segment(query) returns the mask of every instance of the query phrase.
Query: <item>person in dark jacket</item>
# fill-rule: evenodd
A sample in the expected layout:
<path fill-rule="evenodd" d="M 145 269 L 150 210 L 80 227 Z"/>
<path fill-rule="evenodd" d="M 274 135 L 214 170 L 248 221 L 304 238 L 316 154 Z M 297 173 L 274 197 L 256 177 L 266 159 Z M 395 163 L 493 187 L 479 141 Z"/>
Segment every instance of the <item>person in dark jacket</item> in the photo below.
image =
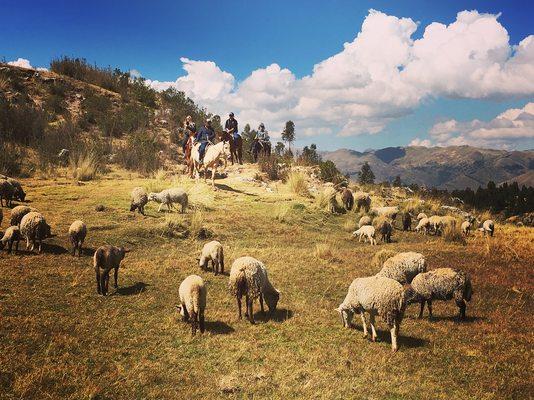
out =
<path fill-rule="evenodd" d="M 192 116 L 188 115 L 185 120 L 183 124 L 184 137 L 182 143 L 182 148 L 185 155 L 186 146 L 189 139 L 196 134 L 196 126 L 194 122 L 192 120 Z"/>
<path fill-rule="evenodd" d="M 205 124 L 200 129 L 197 133 L 195 138 L 195 142 L 200 143 L 199 153 L 200 163 L 202 163 L 204 158 L 206 148 L 209 143 L 213 144 L 215 139 L 215 133 L 211 125 L 211 120 L 206 118 Z"/>
<path fill-rule="evenodd" d="M 234 114 L 232 111 L 229 115 L 229 117 L 225 123 L 225 130 L 233 136 L 234 142 L 237 142 L 238 136 L 239 138 L 238 127 L 238 123 L 236 119 L 234 118 Z"/>

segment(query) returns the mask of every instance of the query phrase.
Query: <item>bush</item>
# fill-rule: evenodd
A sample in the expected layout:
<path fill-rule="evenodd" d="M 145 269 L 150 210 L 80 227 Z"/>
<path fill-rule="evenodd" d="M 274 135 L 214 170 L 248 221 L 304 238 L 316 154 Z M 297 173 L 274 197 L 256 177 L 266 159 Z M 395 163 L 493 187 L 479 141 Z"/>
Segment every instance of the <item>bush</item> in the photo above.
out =
<path fill-rule="evenodd" d="M 277 180 L 280 178 L 279 173 L 279 169 L 277 157 L 273 155 L 268 156 L 261 156 L 258 160 L 258 164 L 260 171 L 266 173 L 270 180 Z"/>
<path fill-rule="evenodd" d="M 100 171 L 100 163 L 98 157 L 95 153 L 89 151 L 79 153 L 70 157 L 69 162 L 69 167 L 71 171 L 73 178 L 82 181 L 89 181 L 95 178 Z"/>
<path fill-rule="evenodd" d="M 326 161 L 322 161 L 319 163 L 320 173 L 320 178 L 325 182 L 331 182 L 337 185 L 347 181 L 347 180 L 341 173 L 336 166 L 330 159 Z"/>
<path fill-rule="evenodd" d="M 292 192 L 298 195 L 307 196 L 309 195 L 308 187 L 306 181 L 304 174 L 300 172 L 290 172 L 287 177 L 286 183 Z"/>
<path fill-rule="evenodd" d="M 65 148 L 71 151 L 75 149 L 75 147 L 80 145 L 80 143 L 77 139 L 78 132 L 75 126 L 70 121 L 66 121 L 51 128 L 45 132 L 40 140 L 35 143 L 35 148 L 38 154 L 39 160 L 38 166 L 41 171 L 47 171 L 59 163 L 58 155 L 61 149 Z"/>
<path fill-rule="evenodd" d="M 159 169 L 161 165 L 161 161 L 158 154 L 162 146 L 156 135 L 145 131 L 138 131 L 129 136 L 125 145 L 119 148 L 117 152 L 117 162 L 125 168 L 139 172 L 143 174 L 149 174 Z"/>
<path fill-rule="evenodd" d="M 335 211 L 339 208 L 339 204 L 337 203 L 336 196 L 336 191 L 333 187 L 328 187 L 323 191 L 318 193 L 315 200 L 319 209 L 330 212 Z"/>
<path fill-rule="evenodd" d="M 4 142 L 0 142 L 0 174 L 4 174 L 10 176 L 17 176 L 21 173 L 22 167 L 22 159 L 24 159 L 24 151 L 14 144 Z"/>
<path fill-rule="evenodd" d="M 462 236 L 461 230 L 459 226 L 456 226 L 459 224 L 456 224 L 452 225 L 446 225 L 443 232 L 443 238 L 445 242 L 454 243 L 459 243 L 465 245 L 466 245 L 466 241 L 463 235 Z"/>
<path fill-rule="evenodd" d="M 384 263 L 388 258 L 392 257 L 397 254 L 397 252 L 390 249 L 382 249 L 375 253 L 371 261 L 371 265 L 377 273 L 380 269 L 381 269 Z"/>
<path fill-rule="evenodd" d="M 45 112 L 30 105 L 24 103 L 15 105 L 11 104 L 4 95 L 0 92 L 0 131 L 2 135 L 2 140 L 8 140 L 25 145 L 29 145 L 39 140 L 43 135 L 47 122 L 47 120 Z"/>
<path fill-rule="evenodd" d="M 332 245 L 328 243 L 317 243 L 315 246 L 314 252 L 314 256 L 317 258 L 328 261 L 332 261 L 336 259 Z"/>

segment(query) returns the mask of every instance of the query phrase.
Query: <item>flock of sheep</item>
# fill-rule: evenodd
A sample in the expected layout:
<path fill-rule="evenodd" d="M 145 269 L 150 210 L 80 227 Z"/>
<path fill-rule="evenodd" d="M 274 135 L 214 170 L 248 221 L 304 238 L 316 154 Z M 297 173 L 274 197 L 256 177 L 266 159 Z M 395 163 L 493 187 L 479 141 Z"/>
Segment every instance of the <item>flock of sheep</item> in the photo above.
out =
<path fill-rule="evenodd" d="M 426 303 L 430 318 L 432 314 L 432 300 L 455 300 L 461 318 L 465 318 L 466 302 L 470 301 L 473 292 L 468 274 L 448 267 L 427 271 L 427 264 L 422 254 L 413 252 L 394 253 L 389 250 L 382 250 L 376 255 L 380 269 L 374 276 L 357 278 L 350 285 L 346 297 L 336 310 L 340 313 L 343 326 L 350 327 L 354 313 L 361 315 L 364 337 L 368 336 L 367 324 L 365 315 L 368 314 L 372 341 L 376 340 L 375 316 L 380 316 L 390 328 L 392 351 L 398 350 L 397 338 L 406 307 L 412 303 L 420 303 L 420 318 Z M 281 294 L 270 282 L 266 266 L 259 260 L 247 256 L 238 258 L 233 262 L 229 275 L 229 291 L 237 301 L 238 317 L 242 319 L 242 298 L 245 297 L 245 317 L 254 325 L 253 303 L 258 299 L 262 313 L 266 302 L 269 312 L 269 318 L 276 309 Z M 8 244 L 8 251 L 17 250 L 21 239 L 26 239 L 26 248 L 32 252 L 36 246 L 41 253 L 43 240 L 52 236 L 50 227 L 42 214 L 32 207 L 20 205 L 12 209 L 8 228 L 0 242 L 0 249 Z M 353 193 L 345 189 L 342 196 L 344 205 L 350 210 L 354 205 L 370 214 L 360 218 L 359 229 L 352 234 L 376 244 L 375 231 L 381 232 L 383 242 L 390 242 L 394 222 L 399 212 L 398 207 L 376 207 L 372 209 L 370 196 L 366 193 Z M 201 276 L 191 274 L 179 286 L 180 304 L 178 308 L 184 321 L 191 321 L 193 336 L 198 328 L 203 332 L 205 328 L 204 317 L 207 299 L 207 288 Z M 110 272 L 114 270 L 114 287 L 118 288 L 118 273 L 121 262 L 129 250 L 105 244 L 96 250 L 93 258 L 96 277 L 97 293 L 107 295 Z M 180 188 L 166 189 L 159 193 L 147 193 L 141 186 L 132 190 L 130 211 L 137 211 L 144 216 L 144 207 L 150 200 L 159 203 L 159 211 L 164 204 L 170 212 L 176 203 L 181 206 L 181 212 L 185 212 L 188 205 L 187 193 Z M 214 275 L 224 274 L 224 253 L 222 243 L 212 240 L 202 248 L 198 262 L 201 269 L 206 271 L 210 262 Z M 455 218 L 418 214 L 416 232 L 440 234 L 448 224 L 456 223 Z M 19 182 L 0 178 L 0 200 L 10 207 L 12 199 L 24 200 L 25 194 Z M 82 256 L 82 248 L 88 229 L 84 222 L 77 220 L 72 223 L 68 232 L 73 255 Z M 494 224 L 489 219 L 482 224 L 482 231 L 493 236 Z M 403 230 L 411 230 L 411 217 L 408 213 L 403 216 Z M 462 224 L 463 234 L 468 234 L 474 219 L 470 218 Z M 0 225 L 3 216 L 0 208 Z"/>

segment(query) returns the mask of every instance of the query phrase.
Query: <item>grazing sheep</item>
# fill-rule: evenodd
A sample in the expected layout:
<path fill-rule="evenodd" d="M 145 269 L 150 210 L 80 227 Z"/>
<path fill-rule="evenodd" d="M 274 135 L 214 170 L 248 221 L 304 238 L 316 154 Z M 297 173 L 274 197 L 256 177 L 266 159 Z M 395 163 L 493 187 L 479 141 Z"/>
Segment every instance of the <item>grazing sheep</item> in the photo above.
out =
<path fill-rule="evenodd" d="M 343 204 L 346 209 L 346 210 L 350 210 L 353 208 L 354 202 L 354 197 L 351 190 L 347 188 L 345 188 L 342 193 L 342 200 Z"/>
<path fill-rule="evenodd" d="M 471 228 L 471 222 L 469 221 L 464 221 L 461 225 L 461 230 L 463 235 L 467 237 L 469 235 Z"/>
<path fill-rule="evenodd" d="M 362 216 L 359 221 L 358 227 L 361 228 L 361 227 L 366 225 L 370 225 L 372 224 L 372 220 L 371 217 L 367 216 Z"/>
<path fill-rule="evenodd" d="M 435 215 L 428 218 L 429 224 L 429 229 L 433 231 L 435 236 L 443 233 L 444 229 L 449 226 L 451 227 L 455 227 L 457 222 L 456 218 L 449 216 L 441 216 Z"/>
<path fill-rule="evenodd" d="M 423 217 L 425 218 L 420 219 L 418 224 L 416 228 L 415 229 L 416 232 L 421 232 L 426 235 L 429 232 L 430 224 L 429 218 Z"/>
<path fill-rule="evenodd" d="M 118 272 L 121 261 L 123 260 L 127 251 L 122 247 L 117 247 L 109 245 L 105 245 L 100 247 L 95 251 L 93 259 L 94 259 L 94 266 L 96 274 L 97 293 L 106 296 L 109 284 L 109 276 L 111 269 L 114 269 L 114 287 L 118 289 Z"/>
<path fill-rule="evenodd" d="M 344 300 L 336 310 L 340 313 L 342 321 L 344 327 L 350 328 L 354 313 L 360 314 L 362 322 L 364 338 L 368 336 L 367 326 L 364 312 L 369 313 L 369 320 L 371 327 L 371 341 L 376 341 L 377 335 L 375 327 L 375 319 L 376 315 L 380 315 L 390 328 L 392 352 L 398 351 L 397 339 L 401 322 L 403 318 L 406 305 L 405 298 L 405 293 L 401 284 L 392 279 L 379 276 L 371 276 L 373 277 L 358 278 L 353 281 Z"/>
<path fill-rule="evenodd" d="M 28 206 L 22 205 L 21 205 L 14 207 L 11 211 L 10 222 L 10 226 L 19 225 L 23 217 L 30 212 L 34 211 L 38 211 L 34 208 Z"/>
<path fill-rule="evenodd" d="M 418 222 L 419 221 L 424 218 L 428 218 L 428 216 L 424 213 L 419 213 L 417 217 Z"/>
<path fill-rule="evenodd" d="M 7 181 L 13 186 L 14 190 L 13 194 L 13 198 L 22 202 L 24 202 L 26 194 L 24 191 L 20 182 L 12 178 L 7 178 Z"/>
<path fill-rule="evenodd" d="M 204 269 L 207 269 L 209 260 L 212 264 L 212 270 L 216 276 L 219 272 L 224 275 L 224 257 L 223 248 L 221 243 L 217 241 L 211 241 L 203 246 L 199 260 L 199 266 Z"/>
<path fill-rule="evenodd" d="M 158 193 L 149 193 L 148 198 L 149 201 L 154 201 L 161 204 L 160 205 L 157 212 L 161 211 L 162 206 L 166 205 L 169 211 L 174 208 L 174 203 L 178 203 L 181 204 L 181 212 L 184 213 L 187 207 L 188 203 L 188 198 L 187 194 L 183 189 L 177 188 L 172 188 L 170 189 L 166 189 Z"/>
<path fill-rule="evenodd" d="M 389 243 L 391 242 L 391 236 L 393 229 L 391 222 L 387 219 L 389 218 L 382 216 L 378 216 L 380 217 L 375 218 L 373 222 L 374 227 L 377 232 L 380 232 L 381 236 L 381 240 L 384 242 Z"/>
<path fill-rule="evenodd" d="M 31 211 L 23 217 L 20 223 L 20 230 L 21 234 L 26 240 L 26 249 L 32 251 L 35 249 L 37 240 L 39 242 L 38 253 L 41 253 L 42 249 L 42 240 L 51 237 L 51 229 L 42 214 L 34 211 Z M 32 242 L 31 247 L 30 246 L 30 241 Z"/>
<path fill-rule="evenodd" d="M 17 242 L 16 243 L 16 245 L 15 250 L 18 252 L 19 243 L 21 239 L 21 237 L 20 230 L 18 226 L 12 226 L 8 227 L 1 240 L 0 241 L 0 249 L 2 249 L 8 242 L 8 253 L 12 252 L 13 243 Z"/>
<path fill-rule="evenodd" d="M 396 217 L 399 212 L 399 208 L 396 206 L 387 206 L 385 207 L 375 207 L 370 211 L 374 214 L 378 216 L 382 216 L 390 219 L 395 222 Z"/>
<path fill-rule="evenodd" d="M 244 294 L 246 301 L 246 311 L 245 316 L 249 319 L 250 323 L 254 324 L 253 305 L 254 300 L 259 297 L 261 311 L 264 312 L 263 300 L 265 300 L 269 309 L 269 318 L 276 309 L 280 297 L 280 293 L 271 283 L 268 278 L 267 270 L 264 264 L 258 260 L 252 257 L 247 256 L 236 259 L 232 265 L 230 273 L 229 284 L 229 288 L 232 295 L 236 297 L 237 302 L 239 319 L 242 319 L 241 310 L 241 299 Z"/>
<path fill-rule="evenodd" d="M 144 207 L 148 202 L 148 196 L 144 188 L 140 187 L 136 187 L 132 190 L 131 197 L 131 202 L 130 211 L 134 211 L 137 209 L 140 214 L 145 215 L 144 212 Z"/>
<path fill-rule="evenodd" d="M 399 254 L 395 251 L 390 249 L 385 248 L 376 252 L 373 257 L 371 263 L 374 269 L 381 269 L 385 261 L 390 258 L 397 254 Z"/>
<path fill-rule="evenodd" d="M 397 281 L 401 284 L 410 283 L 414 278 L 418 274 L 426 271 L 426 262 L 424 257 L 422 254 L 414 252 L 401 252 L 386 260 L 383 265 L 381 270 L 377 274 L 377 276 L 383 276 Z"/>
<path fill-rule="evenodd" d="M 407 212 L 403 215 L 403 230 L 406 231 L 411 231 L 412 219 L 411 213 Z"/>
<path fill-rule="evenodd" d="M 68 232 L 71 243 L 73 247 L 72 253 L 73 257 L 78 249 L 78 256 L 81 257 L 83 243 L 85 239 L 87 232 L 87 228 L 84 222 L 80 220 L 75 220 L 71 225 Z"/>
<path fill-rule="evenodd" d="M 366 225 L 353 232 L 352 236 L 354 237 L 359 236 L 359 238 L 358 242 L 361 242 L 362 237 L 364 237 L 364 243 L 366 237 L 369 241 L 371 245 L 376 245 L 375 232 L 375 228 L 370 225 Z"/>
<path fill-rule="evenodd" d="M 454 298 L 456 304 L 459 308 L 459 315 L 460 319 L 465 319 L 466 313 L 466 302 L 470 302 L 473 291 L 469 277 L 465 272 L 449 268 L 439 268 L 428 272 L 417 274 L 406 291 L 407 300 L 408 304 L 415 303 L 420 303 L 420 309 L 419 318 L 422 318 L 424 309 L 425 302 L 427 303 L 429 312 L 429 318 L 432 318 L 432 300 L 450 300 Z"/>
<path fill-rule="evenodd" d="M 371 205 L 371 199 L 369 194 L 364 192 L 357 192 L 353 196 L 357 211 L 358 211 L 362 208 L 364 209 L 366 213 L 370 211 L 369 210 Z"/>
<path fill-rule="evenodd" d="M 492 237 L 494 233 L 494 222 L 491 220 L 485 220 L 482 225 L 479 229 L 479 231 L 483 232 L 483 233 L 485 237 L 487 233 L 488 234 Z"/>
<path fill-rule="evenodd" d="M 179 285 L 179 290 L 180 304 L 178 308 L 184 322 L 191 320 L 192 330 L 192 335 L 196 335 L 197 326 L 201 327 L 199 332 L 204 333 L 205 327 L 205 319 L 204 314 L 206 306 L 207 290 L 203 280 L 199 275 L 190 275 Z"/>
<path fill-rule="evenodd" d="M 0 179 L 0 206 L 4 206 L 4 199 L 5 201 L 5 205 L 6 207 L 10 207 L 12 203 L 12 201 L 15 191 L 15 189 L 11 183 L 7 180 L 2 179 L 1 181 Z"/>

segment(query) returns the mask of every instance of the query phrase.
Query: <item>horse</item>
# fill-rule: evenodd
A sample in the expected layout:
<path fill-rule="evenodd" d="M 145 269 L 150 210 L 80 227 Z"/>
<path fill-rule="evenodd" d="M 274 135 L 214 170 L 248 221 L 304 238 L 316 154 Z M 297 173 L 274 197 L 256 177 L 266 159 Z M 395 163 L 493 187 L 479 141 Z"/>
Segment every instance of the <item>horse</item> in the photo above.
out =
<path fill-rule="evenodd" d="M 234 140 L 233 135 L 226 131 L 224 131 L 219 134 L 220 139 L 224 141 L 228 141 L 230 145 L 230 154 L 232 165 L 234 165 L 234 158 L 239 164 L 243 164 L 242 153 L 243 139 L 239 134 L 236 140 Z"/>
<path fill-rule="evenodd" d="M 186 167 L 186 172 L 189 174 L 190 178 L 193 178 L 194 170 L 193 160 L 191 156 L 193 139 L 190 137 L 187 142 L 186 144 L 184 156 Z"/>
<path fill-rule="evenodd" d="M 269 142 L 262 142 L 258 140 L 255 140 L 253 146 L 252 152 L 254 162 L 258 162 L 257 161 L 259 155 L 266 156 L 270 156 L 271 154 L 271 143 Z"/>
<path fill-rule="evenodd" d="M 200 177 L 200 169 L 204 167 L 204 177 L 206 183 L 207 177 L 207 169 L 210 168 L 212 172 L 212 187 L 214 187 L 214 180 L 218 162 L 221 156 L 224 156 L 225 167 L 226 169 L 227 162 L 227 158 L 230 154 L 230 145 L 228 141 L 223 140 L 213 145 L 208 146 L 205 151 L 204 159 L 202 165 L 200 162 L 200 155 L 199 153 L 200 143 L 195 144 L 192 149 L 191 154 L 195 171 L 196 179 L 198 181 Z"/>

